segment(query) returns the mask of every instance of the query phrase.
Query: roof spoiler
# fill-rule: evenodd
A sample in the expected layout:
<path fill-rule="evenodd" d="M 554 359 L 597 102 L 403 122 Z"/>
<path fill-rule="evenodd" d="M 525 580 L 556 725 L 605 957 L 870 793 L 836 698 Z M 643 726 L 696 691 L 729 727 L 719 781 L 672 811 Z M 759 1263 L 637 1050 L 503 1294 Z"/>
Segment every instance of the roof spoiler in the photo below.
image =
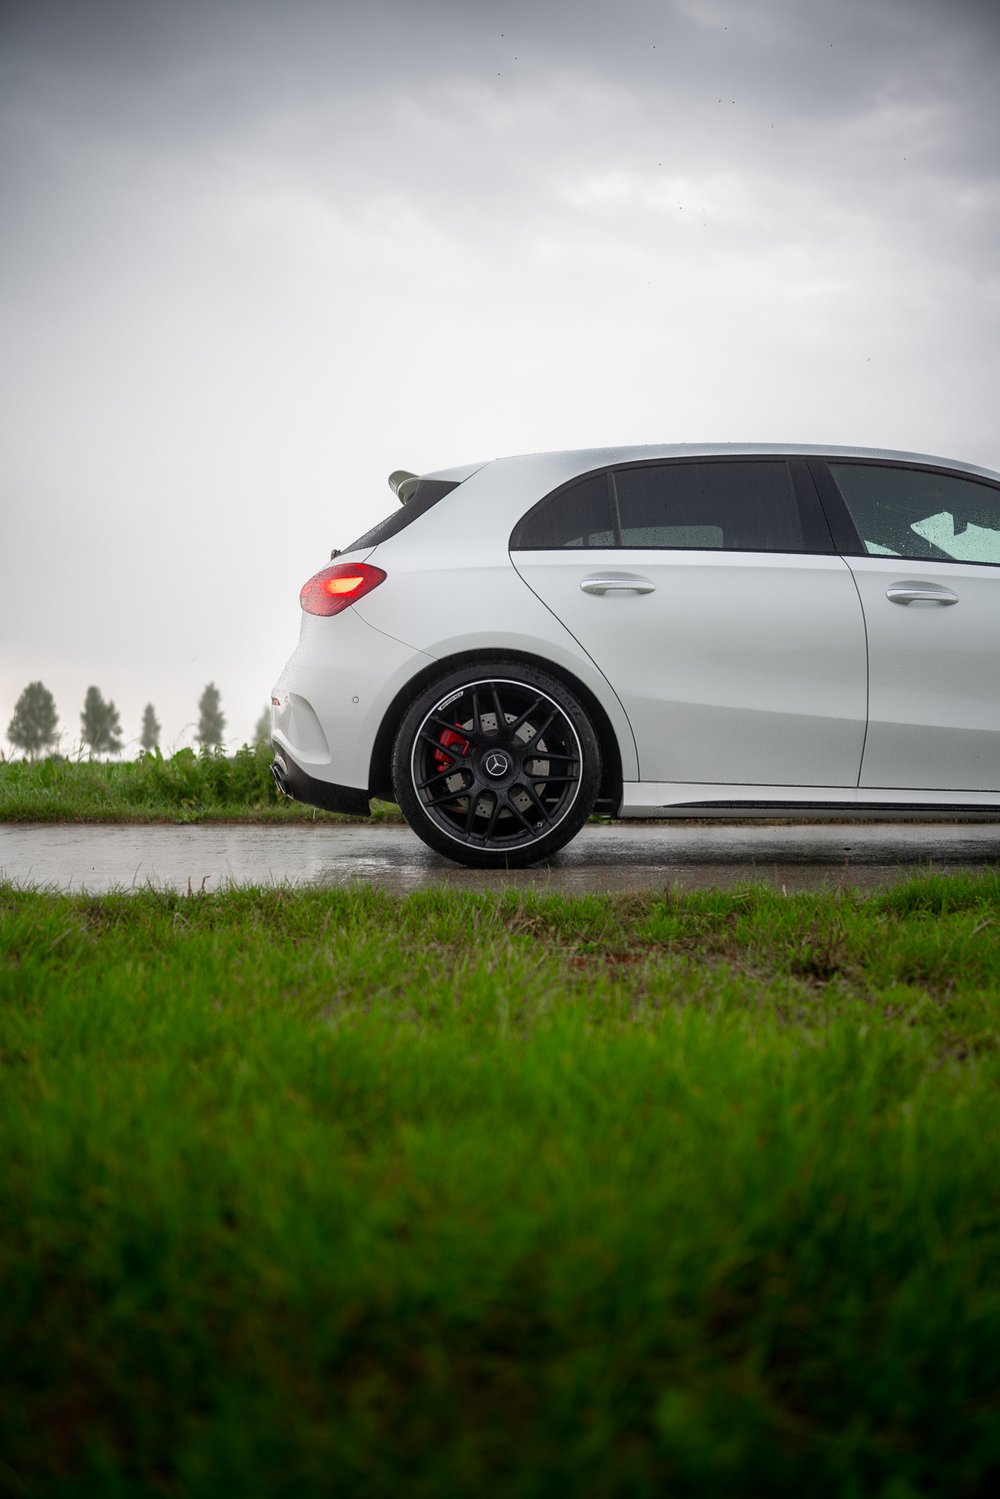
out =
<path fill-rule="evenodd" d="M 411 497 L 419 481 L 419 476 L 409 471 L 403 470 L 395 470 L 389 476 L 388 483 L 393 492 L 397 497 L 402 505 L 406 504 Z"/>

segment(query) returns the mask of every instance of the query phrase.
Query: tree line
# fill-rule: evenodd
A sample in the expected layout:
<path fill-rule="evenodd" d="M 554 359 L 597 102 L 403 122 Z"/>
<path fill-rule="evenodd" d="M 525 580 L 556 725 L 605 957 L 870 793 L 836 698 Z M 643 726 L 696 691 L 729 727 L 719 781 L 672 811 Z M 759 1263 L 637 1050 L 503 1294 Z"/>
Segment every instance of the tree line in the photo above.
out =
<path fill-rule="evenodd" d="M 40 680 L 28 684 L 19 697 L 7 729 L 8 741 L 32 760 L 55 750 L 59 741 L 58 714 L 53 696 Z M 91 755 L 120 753 L 124 746 L 119 712 L 112 700 L 105 699 L 96 685 L 87 689 L 80 717 L 81 741 Z M 205 687 L 198 704 L 199 717 L 196 740 L 205 749 L 217 749 L 222 746 L 226 719 L 221 709 L 221 695 L 213 682 Z M 144 709 L 139 741 L 143 750 L 148 752 L 159 747 L 161 727 L 151 702 Z M 256 740 L 268 740 L 270 731 L 269 713 L 265 710 L 257 724 L 255 735 Z"/>

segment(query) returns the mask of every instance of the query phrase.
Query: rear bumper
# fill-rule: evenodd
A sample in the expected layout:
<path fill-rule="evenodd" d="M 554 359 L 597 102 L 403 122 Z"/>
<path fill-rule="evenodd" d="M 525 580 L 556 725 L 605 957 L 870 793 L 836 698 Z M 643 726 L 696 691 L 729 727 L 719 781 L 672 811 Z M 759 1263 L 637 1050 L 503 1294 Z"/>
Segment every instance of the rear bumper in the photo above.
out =
<path fill-rule="evenodd" d="M 330 618 L 303 614 L 299 643 L 272 690 L 271 739 L 275 755 L 285 763 L 276 780 L 292 797 L 329 809 L 367 815 L 374 747 L 388 711 L 400 689 L 433 659 L 368 625 L 353 606 Z"/>
<path fill-rule="evenodd" d="M 315 778 L 302 769 L 285 749 L 276 753 L 270 769 L 279 791 L 292 799 L 330 811 L 368 817 L 370 813 L 369 795 L 359 789 L 335 784 Z"/>

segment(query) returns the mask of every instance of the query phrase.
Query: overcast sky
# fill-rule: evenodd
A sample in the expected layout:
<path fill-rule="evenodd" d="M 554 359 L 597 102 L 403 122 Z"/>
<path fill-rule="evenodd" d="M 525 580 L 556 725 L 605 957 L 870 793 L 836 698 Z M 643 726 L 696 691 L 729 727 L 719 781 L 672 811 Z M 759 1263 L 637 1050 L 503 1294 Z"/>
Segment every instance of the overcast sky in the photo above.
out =
<path fill-rule="evenodd" d="M 298 587 L 329 555 L 395 506 L 385 476 L 531 450 L 630 442 L 745 440 L 858 443 L 940 453 L 1000 470 L 1000 3 L 996 0 L 145 0 L 0 0 L 0 411 L 0 734 L 25 683 L 40 678 L 54 692 L 69 751 L 88 684 L 115 700 L 130 741 L 151 699 L 168 748 L 190 742 L 202 687 L 217 683 L 235 744 L 248 737 L 298 636 Z"/>

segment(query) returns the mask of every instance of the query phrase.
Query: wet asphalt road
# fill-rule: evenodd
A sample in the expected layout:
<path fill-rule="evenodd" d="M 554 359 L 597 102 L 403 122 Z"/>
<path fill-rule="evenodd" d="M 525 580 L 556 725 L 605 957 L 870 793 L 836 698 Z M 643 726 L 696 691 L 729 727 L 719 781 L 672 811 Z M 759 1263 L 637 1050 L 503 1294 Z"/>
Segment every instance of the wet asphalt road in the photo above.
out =
<path fill-rule="evenodd" d="M 1000 867 L 1000 824 L 828 824 L 817 826 L 634 823 L 611 826 L 590 825 L 549 864 L 518 871 L 469 871 L 432 853 L 405 827 L 388 825 L 244 826 L 223 825 L 151 826 L 7 825 L 0 827 L 0 877 L 21 885 L 94 892 L 154 887 L 181 890 L 218 890 L 233 884 L 341 886 L 362 880 L 401 894 L 434 886 L 477 888 L 530 887 L 574 893 L 682 888 L 724 888 L 751 880 L 789 891 L 847 886 L 870 890 L 920 873 Z"/>

